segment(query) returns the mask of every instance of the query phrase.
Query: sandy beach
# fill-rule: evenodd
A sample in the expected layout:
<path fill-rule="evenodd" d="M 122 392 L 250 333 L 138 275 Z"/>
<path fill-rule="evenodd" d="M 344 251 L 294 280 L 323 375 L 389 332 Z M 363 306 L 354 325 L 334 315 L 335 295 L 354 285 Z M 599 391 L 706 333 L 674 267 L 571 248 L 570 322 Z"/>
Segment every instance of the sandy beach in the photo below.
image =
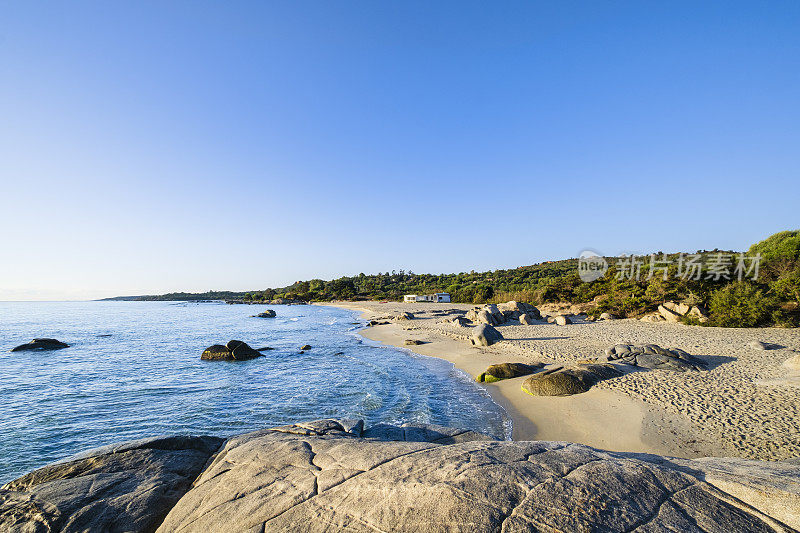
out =
<path fill-rule="evenodd" d="M 329 305 L 362 311 L 364 319 L 393 316 L 407 310 L 415 315 L 415 319 L 368 327 L 361 332 L 365 337 L 383 343 L 412 349 L 415 353 L 445 359 L 474 378 L 492 364 L 507 362 L 571 363 L 600 356 L 606 347 L 618 343 L 650 343 L 679 348 L 705 359 L 709 370 L 694 372 L 676 372 L 664 370 L 636 371 L 599 383 L 586 393 L 563 397 L 533 397 L 520 390 L 525 376 L 484 385 L 495 401 L 504 407 L 513 422 L 513 440 L 548 440 L 577 442 L 609 450 L 654 453 L 679 457 L 729 456 L 767 460 L 783 460 L 800 456 L 800 372 L 785 367 L 782 363 L 800 352 L 800 331 L 780 328 L 729 329 L 642 322 L 630 319 L 590 322 L 573 317 L 574 323 L 563 327 L 543 322 L 531 325 L 498 325 L 506 340 L 482 349 L 469 344 L 470 328 L 442 322 L 443 311 L 472 309 L 470 304 L 336 302 Z M 757 350 L 748 345 L 754 340 L 778 345 L 774 350 Z M 423 341 L 419 346 L 404 346 L 407 339 Z"/>

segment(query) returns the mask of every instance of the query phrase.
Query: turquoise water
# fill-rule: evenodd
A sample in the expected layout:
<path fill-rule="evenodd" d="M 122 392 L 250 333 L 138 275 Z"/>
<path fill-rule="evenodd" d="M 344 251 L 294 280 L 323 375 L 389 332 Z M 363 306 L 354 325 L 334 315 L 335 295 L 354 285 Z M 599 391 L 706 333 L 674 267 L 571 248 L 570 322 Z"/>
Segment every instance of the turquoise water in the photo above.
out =
<path fill-rule="evenodd" d="M 179 433 L 229 435 L 291 422 L 331 417 L 363 418 L 370 423 L 422 422 L 475 429 L 502 439 L 510 435 L 510 424 L 503 410 L 491 400 L 486 392 L 446 361 L 415 355 L 406 350 L 379 346 L 356 334 L 363 325 L 356 312 L 321 306 L 271 306 L 279 315 L 273 319 L 251 318 L 266 306 L 171 302 L 0 302 L 0 484 L 38 467 L 89 448 L 140 437 Z M 243 340 L 255 348 L 271 346 L 265 357 L 243 362 L 212 362 L 199 360 L 204 347 L 234 339 Z M 37 337 L 53 337 L 71 345 L 67 349 L 45 352 L 8 352 L 11 348 Z M 299 346 L 310 343 L 312 349 L 300 355 Z"/>

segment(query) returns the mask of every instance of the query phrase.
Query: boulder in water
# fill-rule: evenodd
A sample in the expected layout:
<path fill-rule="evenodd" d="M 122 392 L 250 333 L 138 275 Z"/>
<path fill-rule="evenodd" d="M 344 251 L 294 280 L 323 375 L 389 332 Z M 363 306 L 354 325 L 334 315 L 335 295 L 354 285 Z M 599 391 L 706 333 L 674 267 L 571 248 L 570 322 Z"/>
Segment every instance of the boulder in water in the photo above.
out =
<path fill-rule="evenodd" d="M 262 356 L 260 352 L 252 348 L 247 344 L 242 341 L 234 340 L 230 340 L 226 345 L 235 360 L 240 361 L 252 359 Z"/>
<path fill-rule="evenodd" d="M 276 317 L 276 313 L 275 311 L 271 309 L 267 309 L 266 311 L 259 313 L 256 315 L 254 315 L 254 317 L 263 318 L 271 318 Z"/>
<path fill-rule="evenodd" d="M 201 360 L 221 361 L 219 360 L 232 361 L 234 360 L 239 361 L 250 360 L 263 355 L 259 351 L 252 348 L 247 344 L 242 341 L 232 340 L 225 345 L 215 345 L 211 346 L 204 351 L 201 356 Z"/>
<path fill-rule="evenodd" d="M 56 350 L 69 347 L 69 345 L 55 339 L 49 338 L 36 338 L 29 342 L 11 349 L 11 352 L 24 351 L 35 351 Z"/>

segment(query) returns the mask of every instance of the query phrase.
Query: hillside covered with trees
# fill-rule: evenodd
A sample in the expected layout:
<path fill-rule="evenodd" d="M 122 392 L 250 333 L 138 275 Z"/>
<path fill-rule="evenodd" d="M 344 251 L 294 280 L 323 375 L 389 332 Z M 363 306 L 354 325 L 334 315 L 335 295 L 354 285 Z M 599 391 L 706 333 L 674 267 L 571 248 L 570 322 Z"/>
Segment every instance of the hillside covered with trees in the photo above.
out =
<path fill-rule="evenodd" d="M 699 251 L 694 254 L 655 254 L 648 256 L 606 259 L 610 266 L 603 276 L 594 281 L 584 283 L 579 276 L 578 259 L 554 261 L 504 270 L 450 274 L 418 274 L 403 270 L 367 275 L 347 276 L 331 280 L 315 279 L 297 282 L 286 287 L 243 293 L 213 292 L 199 294 L 177 293 L 160 296 L 147 296 L 139 299 L 197 300 L 216 299 L 241 299 L 248 302 L 267 301 L 279 298 L 308 301 L 354 300 L 401 300 L 404 294 L 450 293 L 453 302 L 477 304 L 515 300 L 538 304 L 553 302 L 596 302 L 595 315 L 607 311 L 619 316 L 634 317 L 653 311 L 664 301 L 675 301 L 706 307 L 710 318 L 708 325 L 732 327 L 749 327 L 763 325 L 800 326 L 800 230 L 781 232 L 751 246 L 747 252 L 720 251 Z"/>

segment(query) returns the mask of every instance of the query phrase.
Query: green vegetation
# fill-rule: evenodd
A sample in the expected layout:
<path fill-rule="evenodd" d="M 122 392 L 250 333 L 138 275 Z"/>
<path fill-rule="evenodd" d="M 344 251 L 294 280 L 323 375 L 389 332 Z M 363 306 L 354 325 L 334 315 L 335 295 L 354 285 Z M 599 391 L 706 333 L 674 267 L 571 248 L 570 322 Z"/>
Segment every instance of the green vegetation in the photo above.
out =
<path fill-rule="evenodd" d="M 401 300 L 404 294 L 450 293 L 453 302 L 482 304 L 518 300 L 538 305 L 549 302 L 595 302 L 596 308 L 591 312 L 596 316 L 606 311 L 618 316 L 634 317 L 657 310 L 659 304 L 669 301 L 705 306 L 709 311 L 710 321 L 704 324 L 728 327 L 748 327 L 764 325 L 800 326 L 800 231 L 784 231 L 752 246 L 744 257 L 762 256 L 757 280 L 753 280 L 752 262 L 746 260 L 740 280 L 736 270 L 740 255 L 730 251 L 698 251 L 696 255 L 655 253 L 657 261 L 651 273 L 650 256 L 640 257 L 639 276 L 620 276 L 616 258 L 607 258 L 611 266 L 603 277 L 590 283 L 583 283 L 578 276 L 578 259 L 547 262 L 513 269 L 453 274 L 417 274 L 401 270 L 371 275 L 362 274 L 326 281 L 319 279 L 297 282 L 287 287 L 244 293 L 209 292 L 202 294 L 179 293 L 142 299 L 200 300 L 213 299 L 241 299 L 245 301 L 262 301 L 280 298 L 309 301 L 354 300 Z M 708 267 L 723 257 L 728 259 L 727 276 L 709 276 Z M 693 257 L 705 265 L 699 277 L 690 270 L 688 260 Z M 696 319 L 686 318 L 687 323 L 698 323 Z"/>
<path fill-rule="evenodd" d="M 754 327 L 767 322 L 770 317 L 770 313 L 767 304 L 767 300 L 762 290 L 750 283 L 736 282 L 725 286 L 713 292 L 711 296 L 709 309 L 716 325 L 724 327 Z"/>

